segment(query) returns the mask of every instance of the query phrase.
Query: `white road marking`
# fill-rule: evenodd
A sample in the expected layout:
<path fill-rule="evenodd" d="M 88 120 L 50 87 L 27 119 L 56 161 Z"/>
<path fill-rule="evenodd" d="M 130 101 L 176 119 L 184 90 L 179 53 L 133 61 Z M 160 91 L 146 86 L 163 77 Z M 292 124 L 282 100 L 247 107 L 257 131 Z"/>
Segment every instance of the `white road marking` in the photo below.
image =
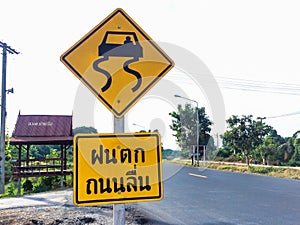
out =
<path fill-rule="evenodd" d="M 205 179 L 209 177 L 198 174 L 189 173 L 190 176 L 200 177 L 201 178 L 205 178 Z"/>

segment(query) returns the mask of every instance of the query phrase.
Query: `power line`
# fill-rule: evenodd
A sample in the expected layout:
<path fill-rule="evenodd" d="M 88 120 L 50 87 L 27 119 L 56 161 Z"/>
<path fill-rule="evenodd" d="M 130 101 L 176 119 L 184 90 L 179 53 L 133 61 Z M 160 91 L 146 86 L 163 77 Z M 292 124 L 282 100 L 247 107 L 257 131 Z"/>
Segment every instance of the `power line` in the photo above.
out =
<path fill-rule="evenodd" d="M 300 90 L 300 84 L 283 83 L 266 81 L 261 81 L 245 79 L 233 78 L 221 76 L 217 76 L 215 77 L 219 80 L 223 80 L 222 79 L 226 81 L 231 81 L 239 83 L 246 83 L 258 86 L 275 86 L 288 87 L 288 88 L 292 87 L 298 89 L 296 90 Z"/>
<path fill-rule="evenodd" d="M 267 117 L 267 119 L 271 119 L 275 118 L 284 117 L 296 115 L 300 114 L 300 111 L 298 111 L 296 112 L 284 114 L 273 116 Z"/>
<path fill-rule="evenodd" d="M 300 95 L 300 84 L 282 83 L 265 81 L 261 81 L 244 79 L 233 78 L 221 76 L 215 76 L 216 81 L 220 87 L 221 88 L 231 89 L 244 91 L 248 91 L 261 92 L 279 94 L 296 95 Z M 193 84 L 193 80 L 187 80 L 186 77 L 187 75 L 183 73 L 173 72 L 171 76 L 170 77 L 179 79 L 181 83 L 192 84 Z M 207 78 L 207 82 L 202 83 L 201 85 L 213 85 Z M 205 80 L 207 75 L 195 74 L 198 76 L 203 76 L 204 81 Z"/>
<path fill-rule="evenodd" d="M 245 90 L 256 91 L 267 92 L 283 94 L 287 94 L 300 95 L 300 85 L 296 84 L 280 83 L 273 82 L 259 81 L 243 79 L 235 79 L 231 78 L 217 77 L 217 80 L 220 82 L 223 87 L 228 88 L 233 88 Z"/>

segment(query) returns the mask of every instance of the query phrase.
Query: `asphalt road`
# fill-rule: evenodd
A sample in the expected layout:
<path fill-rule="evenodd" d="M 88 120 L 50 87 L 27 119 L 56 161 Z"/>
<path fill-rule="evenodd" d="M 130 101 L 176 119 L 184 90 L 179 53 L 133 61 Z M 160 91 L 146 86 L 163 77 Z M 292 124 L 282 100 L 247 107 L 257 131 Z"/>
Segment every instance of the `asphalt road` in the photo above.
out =
<path fill-rule="evenodd" d="M 23 208 L 34 206 L 36 207 L 57 206 L 69 205 L 73 205 L 72 196 L 72 189 L 67 189 L 67 190 L 48 192 L 46 192 L 34 194 L 17 197 L 6 198 L 0 199 L 0 214 L 2 209 L 6 209 Z"/>
<path fill-rule="evenodd" d="M 164 200 L 155 202 L 145 202 L 136 204 L 136 206 L 144 211 L 159 224 L 186 225 L 191 225 L 195 224 L 200 225 L 272 225 L 300 225 L 300 180 L 278 178 L 256 175 L 227 172 L 207 169 L 203 171 L 196 168 L 188 167 L 184 167 L 172 164 L 164 164 Z"/>

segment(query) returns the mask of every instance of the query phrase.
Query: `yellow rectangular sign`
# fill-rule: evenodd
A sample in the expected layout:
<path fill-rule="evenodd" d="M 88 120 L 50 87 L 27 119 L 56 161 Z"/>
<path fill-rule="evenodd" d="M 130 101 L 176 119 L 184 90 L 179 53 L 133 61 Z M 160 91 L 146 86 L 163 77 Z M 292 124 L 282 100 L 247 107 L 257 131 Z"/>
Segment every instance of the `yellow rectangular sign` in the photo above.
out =
<path fill-rule="evenodd" d="M 159 133 L 150 132 L 148 133 L 90 134 L 77 134 L 74 138 L 74 186 L 73 190 L 74 196 L 74 204 L 80 206 L 86 206 L 104 204 L 150 201 L 161 200 L 163 196 L 161 141 Z"/>

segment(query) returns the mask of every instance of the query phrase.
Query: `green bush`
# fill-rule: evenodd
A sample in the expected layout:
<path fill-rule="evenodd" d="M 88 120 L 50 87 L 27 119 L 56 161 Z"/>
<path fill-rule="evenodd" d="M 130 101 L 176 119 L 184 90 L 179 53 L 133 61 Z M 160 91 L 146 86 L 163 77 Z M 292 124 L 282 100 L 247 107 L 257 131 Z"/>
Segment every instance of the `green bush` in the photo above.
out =
<path fill-rule="evenodd" d="M 189 158 L 189 154 L 190 156 L 189 151 L 182 151 L 180 155 L 182 158 Z"/>
<path fill-rule="evenodd" d="M 218 169 L 223 170 L 227 170 L 234 171 L 236 167 L 237 166 L 227 165 L 221 165 L 217 167 Z"/>
<path fill-rule="evenodd" d="M 219 149 L 218 150 L 216 156 L 222 158 L 227 158 L 231 156 L 232 155 L 232 151 L 226 148 L 221 148 Z"/>
<path fill-rule="evenodd" d="M 7 193 L 9 197 L 15 196 L 15 192 L 16 188 L 15 181 L 14 183 L 11 179 L 7 189 Z"/>
<path fill-rule="evenodd" d="M 300 166 L 300 161 L 297 161 L 292 158 L 287 164 L 289 166 L 295 167 Z"/>
<path fill-rule="evenodd" d="M 33 192 L 35 193 L 44 192 L 51 190 L 51 187 L 48 186 L 42 183 L 43 184 L 37 185 L 39 186 L 34 186 Z"/>
<path fill-rule="evenodd" d="M 28 179 L 23 183 L 22 188 L 23 188 L 25 192 L 31 192 L 33 189 L 32 181 Z"/>
<path fill-rule="evenodd" d="M 51 190 L 60 186 L 60 178 L 58 177 L 39 177 L 35 183 L 34 184 L 33 192 L 37 193 L 39 192 L 43 192 Z"/>
<path fill-rule="evenodd" d="M 224 161 L 229 162 L 242 162 L 244 161 L 244 157 L 240 154 L 233 154 L 231 155 L 227 158 L 224 159 Z"/>
<path fill-rule="evenodd" d="M 255 173 L 263 174 L 267 174 L 275 170 L 274 169 L 273 167 L 257 167 L 249 166 L 248 168 L 250 172 Z"/>

